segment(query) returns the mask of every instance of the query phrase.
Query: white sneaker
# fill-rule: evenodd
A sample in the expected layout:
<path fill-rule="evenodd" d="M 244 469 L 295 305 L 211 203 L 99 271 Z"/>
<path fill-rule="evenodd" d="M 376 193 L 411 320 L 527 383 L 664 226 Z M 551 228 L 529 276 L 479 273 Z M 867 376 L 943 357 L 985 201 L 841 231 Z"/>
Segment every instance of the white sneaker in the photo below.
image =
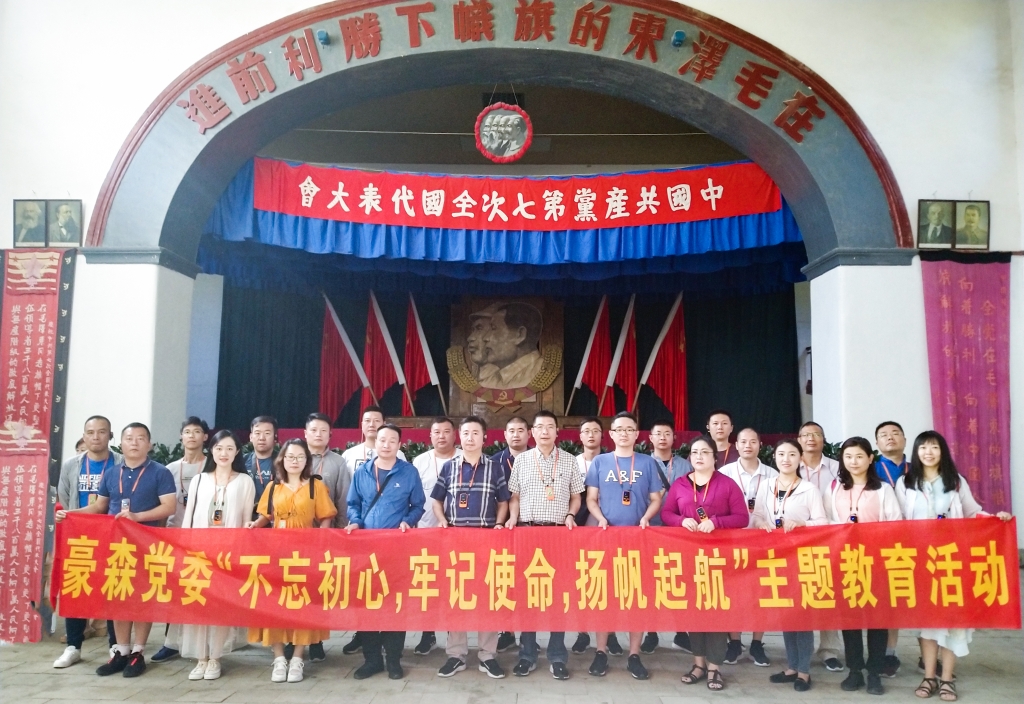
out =
<path fill-rule="evenodd" d="M 288 678 L 289 671 L 287 659 L 282 656 L 276 658 L 273 662 L 271 681 L 275 683 L 280 683 L 285 682 Z"/>
<path fill-rule="evenodd" d="M 193 681 L 202 680 L 207 672 L 208 665 L 207 661 L 199 660 L 196 666 L 189 674 L 188 679 Z"/>
<path fill-rule="evenodd" d="M 220 678 L 221 674 L 221 667 L 219 661 L 215 659 L 211 659 L 208 664 L 203 679 L 208 680 L 214 680 Z"/>
<path fill-rule="evenodd" d="M 294 656 L 289 663 L 287 675 L 287 682 L 292 683 L 301 682 L 303 679 L 304 663 L 302 659 Z"/>
<path fill-rule="evenodd" d="M 60 657 L 54 661 L 53 667 L 60 669 L 68 667 L 81 661 L 81 653 L 80 649 L 73 646 L 68 646 Z"/>

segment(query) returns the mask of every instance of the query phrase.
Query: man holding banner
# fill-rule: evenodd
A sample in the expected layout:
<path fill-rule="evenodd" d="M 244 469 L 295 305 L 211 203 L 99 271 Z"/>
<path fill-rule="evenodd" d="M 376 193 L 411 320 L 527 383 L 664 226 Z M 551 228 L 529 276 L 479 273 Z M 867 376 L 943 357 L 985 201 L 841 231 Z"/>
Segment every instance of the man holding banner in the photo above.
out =
<path fill-rule="evenodd" d="M 580 494 L 584 491 L 583 477 L 578 470 L 575 457 L 555 448 L 558 432 L 556 415 L 543 409 L 534 416 L 532 433 L 537 447 L 517 455 L 513 466 L 509 487 L 512 494 L 509 508 L 510 516 L 505 526 L 512 530 L 516 525 L 553 527 L 563 525 L 570 530 L 575 527 L 575 518 L 581 504 Z M 546 652 L 553 678 L 560 680 L 570 679 L 567 665 L 568 654 L 564 642 L 564 632 L 551 632 Z M 517 676 L 526 676 L 535 669 L 539 650 L 535 632 L 525 632 L 521 634 L 520 659 L 512 672 Z"/>
<path fill-rule="evenodd" d="M 425 498 L 419 474 L 413 465 L 397 457 L 401 440 L 401 428 L 392 424 L 386 424 L 377 429 L 375 447 L 376 457 L 364 463 L 355 472 L 348 494 L 346 531 L 350 533 L 358 529 L 378 529 L 399 528 L 403 533 L 417 524 L 424 511 Z M 405 631 L 362 631 L 357 634 L 363 651 L 364 664 L 353 673 L 354 679 L 364 679 L 386 670 L 390 679 L 401 679 L 404 675 L 400 662 L 405 638 Z M 385 666 L 382 648 L 387 657 Z"/>
<path fill-rule="evenodd" d="M 507 516 L 510 495 L 501 466 L 481 453 L 487 426 L 481 417 L 468 416 L 461 422 L 459 431 L 462 451 L 460 455 L 444 464 L 431 491 L 432 511 L 436 524 L 443 528 L 501 528 Z M 450 677 L 466 668 L 468 653 L 467 632 L 449 631 L 446 649 L 448 659 L 438 672 L 439 677 Z M 505 673 L 496 659 L 498 631 L 479 631 L 478 636 L 479 670 L 494 679 L 505 678 Z"/>

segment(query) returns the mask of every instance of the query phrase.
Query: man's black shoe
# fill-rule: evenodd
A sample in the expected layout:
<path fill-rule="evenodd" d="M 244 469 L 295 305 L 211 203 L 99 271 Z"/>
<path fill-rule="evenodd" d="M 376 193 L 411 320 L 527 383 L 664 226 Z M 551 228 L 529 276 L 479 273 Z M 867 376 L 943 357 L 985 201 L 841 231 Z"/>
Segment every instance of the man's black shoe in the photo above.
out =
<path fill-rule="evenodd" d="M 399 660 L 388 659 L 386 663 L 386 667 L 389 679 L 394 680 L 398 680 L 404 678 L 404 671 Z"/>
<path fill-rule="evenodd" d="M 115 652 L 109 661 L 96 669 L 96 674 L 100 676 L 109 676 L 121 672 L 126 668 L 129 659 L 128 656 Z"/>
<path fill-rule="evenodd" d="M 581 631 L 578 635 L 576 640 L 571 648 L 572 653 L 583 654 L 588 648 L 591 641 L 589 634 Z"/>
<path fill-rule="evenodd" d="M 616 633 L 613 632 L 608 635 L 607 647 L 608 651 L 611 655 L 619 656 L 623 654 L 623 649 L 618 641 Z"/>
<path fill-rule="evenodd" d="M 876 674 L 872 674 L 868 673 L 866 692 L 873 695 L 882 695 L 885 691 L 883 685 L 882 687 L 880 676 Z"/>
<path fill-rule="evenodd" d="M 514 676 L 524 677 L 529 675 L 532 671 L 536 669 L 536 664 L 524 659 L 520 659 L 516 666 L 514 667 L 513 672 Z"/>
<path fill-rule="evenodd" d="M 646 635 L 640 647 L 640 651 L 645 654 L 649 654 L 654 653 L 659 644 L 659 635 L 655 632 L 648 632 Z"/>
<path fill-rule="evenodd" d="M 515 634 L 510 632 L 503 632 L 499 635 L 497 647 L 497 652 L 501 653 L 516 645 L 516 641 Z"/>
<path fill-rule="evenodd" d="M 673 640 L 673 647 L 686 653 L 690 653 L 692 652 L 688 633 L 684 632 L 677 632 Z"/>
<path fill-rule="evenodd" d="M 607 673 L 608 667 L 608 659 L 606 653 L 599 650 L 596 653 L 593 661 L 588 670 L 589 674 L 593 676 L 603 676 Z"/>
<path fill-rule="evenodd" d="M 634 679 L 641 680 L 647 680 L 649 677 L 649 673 L 642 663 L 639 655 L 630 655 L 627 662 L 627 670 Z"/>
<path fill-rule="evenodd" d="M 428 655 L 430 652 L 436 644 L 436 637 L 434 632 L 424 632 L 419 643 L 415 647 L 413 652 L 418 655 Z"/>
<path fill-rule="evenodd" d="M 853 692 L 865 686 L 865 682 L 863 673 L 859 671 L 851 671 L 849 675 L 841 682 L 840 686 L 843 691 Z"/>
<path fill-rule="evenodd" d="M 362 649 L 361 636 L 359 632 L 356 632 L 348 644 L 344 645 L 341 652 L 345 655 L 349 655 L 357 653 Z"/>
<path fill-rule="evenodd" d="M 568 680 L 570 677 L 567 667 L 564 663 L 552 663 L 549 669 L 554 679 L 559 680 Z"/>
<path fill-rule="evenodd" d="M 359 680 L 366 679 L 385 670 L 384 662 L 366 662 L 353 672 L 353 679 Z"/>
<path fill-rule="evenodd" d="M 308 649 L 308 655 L 310 662 L 323 662 L 326 658 L 323 643 L 319 642 L 310 645 Z"/>

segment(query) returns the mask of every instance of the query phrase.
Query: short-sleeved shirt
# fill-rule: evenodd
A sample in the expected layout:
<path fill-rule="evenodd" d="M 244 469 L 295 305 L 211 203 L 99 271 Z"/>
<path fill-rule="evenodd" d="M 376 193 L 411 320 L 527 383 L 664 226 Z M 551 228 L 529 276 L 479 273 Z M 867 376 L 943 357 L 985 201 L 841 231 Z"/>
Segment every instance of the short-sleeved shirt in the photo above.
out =
<path fill-rule="evenodd" d="M 160 506 L 160 497 L 168 495 L 176 495 L 176 488 L 173 476 L 165 466 L 148 458 L 142 465 L 134 468 L 128 468 L 125 462 L 118 466 L 113 466 L 103 473 L 98 490 L 98 494 L 109 499 L 108 514 L 116 515 L 121 512 L 122 499 L 130 499 L 130 512 L 139 513 L 151 510 Z M 142 525 L 158 527 L 163 526 L 163 520 L 142 522 Z"/>
<path fill-rule="evenodd" d="M 510 492 L 520 496 L 519 523 L 546 523 L 561 524 L 566 518 L 571 497 L 584 491 L 585 485 L 574 455 L 555 448 L 546 459 L 536 447 L 521 453 L 515 459 L 509 485 Z"/>
<path fill-rule="evenodd" d="M 271 525 L 276 528 L 311 528 L 316 526 L 320 521 L 334 517 L 338 512 L 329 495 L 328 489 L 321 480 L 311 480 L 314 484 L 314 495 L 311 500 L 308 482 L 294 491 L 287 485 L 275 483 L 267 486 L 258 504 L 257 512 L 271 520 Z M 268 515 L 270 491 L 274 491 L 274 516 Z"/>
<path fill-rule="evenodd" d="M 84 452 L 81 456 L 80 468 L 78 476 L 77 488 L 79 496 L 79 506 L 84 507 L 93 503 L 98 495 L 100 483 L 104 470 L 115 465 L 113 457 L 110 453 L 105 460 L 97 461 L 91 459 Z"/>
<path fill-rule="evenodd" d="M 613 453 L 608 453 L 597 456 L 591 464 L 587 473 L 586 486 L 597 488 L 601 511 L 611 526 L 637 526 L 650 505 L 650 494 L 661 490 L 662 483 L 658 475 L 657 465 L 649 455 L 635 453 L 629 458 L 619 457 Z M 629 491 L 629 504 L 625 505 L 622 498 Z"/>
<path fill-rule="evenodd" d="M 909 464 L 904 457 L 899 464 L 893 462 L 884 456 L 880 456 L 876 466 L 877 473 L 880 478 L 894 488 L 900 477 L 906 474 Z"/>
<path fill-rule="evenodd" d="M 511 497 L 501 467 L 487 456 L 482 456 L 475 468 L 460 456 L 444 464 L 431 491 L 430 498 L 443 502 L 445 515 L 450 525 L 460 527 L 482 527 L 493 528 L 496 524 L 498 503 L 508 501 Z M 466 505 L 462 507 L 463 497 Z"/>
<path fill-rule="evenodd" d="M 245 463 L 246 469 L 253 481 L 256 491 L 256 496 L 261 498 L 267 485 L 269 485 L 274 476 L 274 461 L 272 456 L 260 459 L 256 457 L 255 453 L 249 453 L 245 458 Z"/>
<path fill-rule="evenodd" d="M 510 481 L 512 469 L 514 464 L 515 458 L 512 454 L 510 449 L 506 447 L 506 448 L 495 454 L 492 458 L 502 469 L 506 480 L 506 485 Z"/>

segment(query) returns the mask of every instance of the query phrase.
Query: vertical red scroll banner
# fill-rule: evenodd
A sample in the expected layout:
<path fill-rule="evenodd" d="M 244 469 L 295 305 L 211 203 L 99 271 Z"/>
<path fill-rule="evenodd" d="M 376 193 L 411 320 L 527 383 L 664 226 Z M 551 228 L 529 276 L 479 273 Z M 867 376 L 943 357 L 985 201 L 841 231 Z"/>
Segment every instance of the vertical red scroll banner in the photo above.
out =
<path fill-rule="evenodd" d="M 987 511 L 1010 510 L 1011 499 L 1009 466 L 1010 410 L 1009 385 L 1009 264 L 997 262 L 963 264 L 952 261 L 922 261 L 930 379 L 934 426 L 949 442 L 951 452 L 961 474 L 967 478 L 973 494 Z"/>
<path fill-rule="evenodd" d="M 57 335 L 62 250 L 23 250 L 6 252 L 4 259 L 4 281 L 0 330 L 0 372 L 3 378 L 3 419 L 0 428 L 0 640 L 7 642 L 35 642 L 41 637 L 40 615 L 32 606 L 40 602 L 46 494 L 47 490 L 54 370 Z"/>

